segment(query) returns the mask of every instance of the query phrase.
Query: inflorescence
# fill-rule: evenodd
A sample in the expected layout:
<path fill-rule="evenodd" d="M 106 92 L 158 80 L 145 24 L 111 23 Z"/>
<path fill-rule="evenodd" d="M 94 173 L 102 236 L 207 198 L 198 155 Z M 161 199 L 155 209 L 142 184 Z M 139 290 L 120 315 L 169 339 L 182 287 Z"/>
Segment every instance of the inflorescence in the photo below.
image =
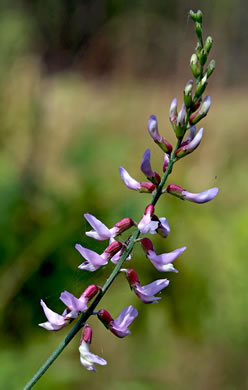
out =
<path fill-rule="evenodd" d="M 83 263 L 78 266 L 81 270 L 92 272 L 105 265 L 110 261 L 116 265 L 115 271 L 109 276 L 110 282 L 103 290 L 100 286 L 93 284 L 87 287 L 79 298 L 67 291 L 61 292 L 60 299 L 66 307 L 62 314 L 58 314 L 49 309 L 42 299 L 41 304 L 47 321 L 38 325 L 48 330 L 58 331 L 68 325 L 83 312 L 86 319 L 95 314 L 105 327 L 116 336 L 122 338 L 130 334 L 129 326 L 138 315 L 138 311 L 131 305 L 123 309 L 118 317 L 114 319 L 105 309 L 95 311 L 91 310 L 87 316 L 89 302 L 100 294 L 102 297 L 117 275 L 121 272 L 125 275 L 130 287 L 140 300 L 145 304 L 156 303 L 162 298 L 155 295 L 168 286 L 169 280 L 165 278 L 156 280 L 147 285 L 142 286 L 136 271 L 130 268 L 122 268 L 123 263 L 131 258 L 131 253 L 135 243 L 139 242 L 147 257 L 159 272 L 178 272 L 172 263 L 186 250 L 185 246 L 168 253 L 157 254 L 152 242 L 148 237 L 138 237 L 141 235 L 158 234 L 165 239 L 171 231 L 166 217 L 158 217 L 155 213 L 155 206 L 160 196 L 169 194 L 195 203 L 205 203 L 213 199 L 218 194 L 218 188 L 212 188 L 199 193 L 192 193 L 175 184 L 164 185 L 176 162 L 194 151 L 199 145 L 203 136 L 203 128 L 197 131 L 196 126 L 208 113 L 211 103 L 211 96 L 202 97 L 215 66 L 214 59 L 205 67 L 212 44 L 212 37 L 207 37 L 204 44 L 202 34 L 202 11 L 195 12 L 190 11 L 190 16 L 195 23 L 195 29 L 198 40 L 195 51 L 190 60 L 190 66 L 195 82 L 195 87 L 193 80 L 189 80 L 184 89 L 184 101 L 181 110 L 177 113 L 177 99 L 173 98 L 169 111 L 169 119 L 177 139 L 177 143 L 174 149 L 170 143 L 160 135 L 156 115 L 151 115 L 148 121 L 148 130 L 151 137 L 163 152 L 162 170 L 163 176 L 152 169 L 150 161 L 151 153 L 148 148 L 144 153 L 140 168 L 148 181 L 140 182 L 131 177 L 123 167 L 119 168 L 121 179 L 128 188 L 139 192 L 152 194 L 152 201 L 145 209 L 143 216 L 138 224 L 130 218 L 125 218 L 116 223 L 113 227 L 109 228 L 94 216 L 89 214 L 83 215 L 92 228 L 86 235 L 100 241 L 109 240 L 108 245 L 101 255 L 76 243 L 76 249 L 84 259 Z M 92 335 L 92 329 L 84 320 L 82 324 L 83 330 L 79 348 L 81 364 L 88 370 L 96 371 L 95 364 L 106 365 L 106 361 L 89 351 Z M 134 240 L 123 242 L 120 237 L 122 233 L 131 228 L 135 229 L 131 236 Z"/>

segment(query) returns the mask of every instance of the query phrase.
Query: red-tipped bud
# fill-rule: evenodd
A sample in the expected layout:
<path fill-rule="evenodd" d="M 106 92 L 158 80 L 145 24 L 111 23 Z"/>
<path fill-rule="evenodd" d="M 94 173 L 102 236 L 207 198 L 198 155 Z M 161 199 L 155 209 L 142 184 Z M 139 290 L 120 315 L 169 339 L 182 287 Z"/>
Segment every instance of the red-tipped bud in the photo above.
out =
<path fill-rule="evenodd" d="M 108 254 L 112 257 L 113 256 L 122 249 L 123 245 L 122 243 L 116 240 L 112 242 L 104 251 L 104 252 Z"/>
<path fill-rule="evenodd" d="M 161 149 L 166 153 L 170 154 L 173 148 L 171 144 L 164 138 L 162 137 L 161 141 L 162 142 L 158 143 Z"/>
<path fill-rule="evenodd" d="M 92 339 L 92 331 L 91 327 L 86 324 L 83 329 L 81 338 L 80 343 L 81 346 L 82 342 L 84 342 L 88 344 L 90 344 Z"/>
<path fill-rule="evenodd" d="M 86 298 L 87 298 L 88 301 L 92 299 L 97 293 L 100 288 L 100 287 L 93 284 L 91 285 L 89 285 L 86 289 L 81 296 L 81 297 Z"/>
<path fill-rule="evenodd" d="M 145 209 L 144 215 L 148 215 L 153 216 L 155 208 L 154 207 L 152 204 L 149 204 Z"/>
<path fill-rule="evenodd" d="M 127 269 L 126 272 L 126 277 L 129 283 L 131 288 L 136 287 L 134 286 L 138 283 L 140 283 L 139 279 L 136 272 L 134 271 L 136 270 L 131 269 Z"/>
<path fill-rule="evenodd" d="M 145 251 L 146 252 L 155 250 L 154 249 L 154 248 L 151 240 L 147 238 L 142 238 L 140 241 L 140 242 L 142 246 Z"/>
<path fill-rule="evenodd" d="M 141 187 L 140 192 L 146 192 L 150 193 L 154 191 L 156 187 L 153 183 L 147 182 L 142 182 L 140 183 Z"/>
<path fill-rule="evenodd" d="M 115 226 L 119 229 L 118 232 L 120 234 L 125 231 L 127 230 L 134 225 L 135 225 L 135 223 L 132 219 L 127 217 L 128 218 L 125 218 L 119 221 Z"/>
<path fill-rule="evenodd" d="M 185 189 L 177 185 L 171 184 L 169 185 L 168 186 L 166 190 L 167 192 L 179 197 L 183 196 L 182 195 L 182 193 L 184 190 Z"/>
<path fill-rule="evenodd" d="M 99 319 L 104 325 L 105 327 L 109 329 L 110 322 L 114 320 L 113 319 L 109 312 L 104 309 L 101 309 L 98 313 L 97 315 Z"/>

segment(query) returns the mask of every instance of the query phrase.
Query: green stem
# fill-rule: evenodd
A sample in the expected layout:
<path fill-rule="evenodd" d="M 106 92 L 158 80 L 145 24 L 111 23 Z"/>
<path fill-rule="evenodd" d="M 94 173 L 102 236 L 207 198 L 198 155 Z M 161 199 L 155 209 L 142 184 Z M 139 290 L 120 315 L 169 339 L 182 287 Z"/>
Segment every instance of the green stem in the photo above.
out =
<path fill-rule="evenodd" d="M 97 305 L 105 294 L 119 273 L 122 266 L 126 259 L 132 251 L 136 241 L 141 233 L 137 227 L 131 236 L 130 240 L 127 246 L 122 255 L 120 260 L 114 269 L 105 283 L 102 289 L 95 298 L 90 305 L 86 311 L 82 314 L 80 318 L 64 339 L 46 361 L 26 385 L 23 390 L 30 390 L 41 377 L 57 358 L 82 327 L 93 312 Z M 172 170 L 174 164 L 176 160 L 176 153 L 181 143 L 183 136 L 178 141 L 163 177 L 159 185 L 156 190 L 151 203 L 154 207 L 162 193 L 163 187 L 168 177 Z M 185 126 L 187 126 L 189 115 L 188 113 Z"/>

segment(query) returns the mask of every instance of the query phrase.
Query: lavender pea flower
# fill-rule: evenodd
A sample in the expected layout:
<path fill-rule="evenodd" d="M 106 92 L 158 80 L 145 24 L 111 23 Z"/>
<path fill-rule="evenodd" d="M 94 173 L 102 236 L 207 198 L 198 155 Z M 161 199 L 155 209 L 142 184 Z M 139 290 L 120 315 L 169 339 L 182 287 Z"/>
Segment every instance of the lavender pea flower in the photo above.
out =
<path fill-rule="evenodd" d="M 176 153 L 176 155 L 177 159 L 181 158 L 193 152 L 199 145 L 201 141 L 203 134 L 203 128 L 201 128 L 191 141 L 186 144 L 180 146 Z"/>
<path fill-rule="evenodd" d="M 97 364 L 102 365 L 106 365 L 107 363 L 104 359 L 90 352 L 89 348 L 90 348 L 91 341 L 92 337 L 92 329 L 86 324 L 82 332 L 82 336 L 80 342 L 79 350 L 80 354 L 80 361 L 81 363 L 87 370 L 92 371 L 96 373 L 96 369 L 94 363 Z"/>
<path fill-rule="evenodd" d="M 138 315 L 138 311 L 131 305 L 121 311 L 119 317 L 114 320 L 112 317 L 106 310 L 102 309 L 98 312 L 98 317 L 105 326 L 108 329 L 119 338 L 122 338 L 130 334 L 131 334 L 131 332 L 128 328 L 128 327 Z"/>
<path fill-rule="evenodd" d="M 159 134 L 158 128 L 158 124 L 157 119 L 155 115 L 151 115 L 149 119 L 148 120 L 148 131 L 150 135 L 153 139 L 156 144 L 158 144 L 161 149 L 166 153 L 170 154 L 172 150 L 172 145 L 164 138 Z"/>
<path fill-rule="evenodd" d="M 85 233 L 86 235 L 95 239 L 96 240 L 104 240 L 108 239 L 113 238 L 125 231 L 135 224 L 134 221 L 133 222 L 131 218 L 125 218 L 118 222 L 113 228 L 109 229 L 99 220 L 97 218 L 90 214 L 87 213 L 83 215 L 85 218 L 92 227 L 93 228 L 92 230 Z"/>
<path fill-rule="evenodd" d="M 181 253 L 185 251 L 186 247 L 186 246 L 180 248 L 168 253 L 165 253 L 158 255 L 156 253 L 152 243 L 150 239 L 146 238 L 144 238 L 140 240 L 142 246 L 146 254 L 146 255 L 150 260 L 156 269 L 161 272 L 179 272 L 173 267 L 172 263 Z"/>
<path fill-rule="evenodd" d="M 141 192 L 146 192 L 150 193 L 154 191 L 156 187 L 155 186 L 153 183 L 146 182 L 142 182 L 140 183 L 131 177 L 127 171 L 122 167 L 119 167 L 119 170 L 121 178 L 126 186 L 130 189 L 135 190 Z"/>
<path fill-rule="evenodd" d="M 187 191 L 183 188 L 179 186 L 172 184 L 167 187 L 166 192 L 178 197 L 183 200 L 187 200 L 196 203 L 205 203 L 210 201 L 215 198 L 218 193 L 219 189 L 216 187 L 207 190 L 200 193 L 192 193 Z"/>
<path fill-rule="evenodd" d="M 148 234 L 146 233 L 154 234 L 158 233 L 163 237 L 167 237 L 170 231 L 170 227 L 169 226 L 166 218 L 162 217 L 163 218 L 158 218 L 154 213 L 154 206 L 151 204 L 146 207 L 144 215 L 138 225 L 139 231 L 140 229 L 141 234 Z"/>
<path fill-rule="evenodd" d="M 100 267 L 107 264 L 109 259 L 115 255 L 116 253 L 120 251 L 123 245 L 122 243 L 118 241 L 114 241 L 107 247 L 101 255 L 89 249 L 83 247 L 79 244 L 76 244 L 75 247 L 81 255 L 83 257 L 87 260 L 86 261 L 79 265 L 78 268 L 92 272 L 93 272 Z"/>
<path fill-rule="evenodd" d="M 128 280 L 130 287 L 135 293 L 142 302 L 146 304 L 154 303 L 158 303 L 158 300 L 162 299 L 160 297 L 156 297 L 155 294 L 156 294 L 169 285 L 169 280 L 167 279 L 163 279 L 157 280 L 149 284 L 142 287 L 140 284 L 140 282 L 136 272 L 132 269 L 121 269 L 122 272 L 125 272 L 127 280 Z"/>
<path fill-rule="evenodd" d="M 151 155 L 150 149 L 147 149 L 144 153 L 142 160 L 140 170 L 145 174 L 148 179 L 152 181 L 155 185 L 158 185 L 160 183 L 161 179 L 159 174 L 152 170 L 150 161 Z"/>

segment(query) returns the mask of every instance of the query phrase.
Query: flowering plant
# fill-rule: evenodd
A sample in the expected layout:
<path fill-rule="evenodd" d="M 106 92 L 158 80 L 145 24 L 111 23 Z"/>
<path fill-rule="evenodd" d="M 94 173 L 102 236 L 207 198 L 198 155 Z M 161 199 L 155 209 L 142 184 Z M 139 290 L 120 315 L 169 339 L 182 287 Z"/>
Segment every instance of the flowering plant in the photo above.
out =
<path fill-rule="evenodd" d="M 87 213 L 83 215 L 92 229 L 85 234 L 96 240 L 104 241 L 109 240 L 107 247 L 101 255 L 76 243 L 76 249 L 85 260 L 77 267 L 85 272 L 92 272 L 105 265 L 110 261 L 116 265 L 103 287 L 93 284 L 87 287 L 79 298 L 67 291 L 61 292 L 60 299 L 66 307 L 62 314 L 54 313 L 42 299 L 41 304 L 47 320 L 39 325 L 47 330 L 57 331 L 65 327 L 81 315 L 74 327 L 50 357 L 24 388 L 31 389 L 79 330 L 83 328 L 79 349 L 81 364 L 88 370 L 96 372 L 95 364 L 104 365 L 108 364 L 104 359 L 90 352 L 89 348 L 92 340 L 92 328 L 86 323 L 90 316 L 96 315 L 106 328 L 116 336 L 122 338 L 131 334 L 129 327 L 138 315 L 138 311 L 131 305 L 122 309 L 120 314 L 115 320 L 108 311 L 104 309 L 95 310 L 97 306 L 113 282 L 120 273 L 124 273 L 131 289 L 144 304 L 158 303 L 161 297 L 156 295 L 168 286 L 169 282 L 167 278 L 151 281 L 148 285 L 142 286 L 135 270 L 130 268 L 123 268 L 124 263 L 131 258 L 132 253 L 135 243 L 140 244 L 146 256 L 158 272 L 179 272 L 172 263 L 186 250 L 185 246 L 168 253 L 157 254 L 151 239 L 143 236 L 149 234 L 158 234 L 165 239 L 170 233 L 169 223 L 165 217 L 158 217 L 155 213 L 155 208 L 160 196 L 172 195 L 195 203 L 205 203 L 213 199 L 218 194 L 218 188 L 212 188 L 199 193 L 191 193 L 179 185 L 171 184 L 164 186 L 176 162 L 194 151 L 199 145 L 203 136 L 203 127 L 197 132 L 196 126 L 208 113 L 211 103 L 210 96 L 202 97 L 215 66 L 214 59 L 205 67 L 212 44 L 212 38 L 208 37 L 203 43 L 202 28 L 202 11 L 190 12 L 190 16 L 194 22 L 198 42 L 190 61 L 190 66 L 195 82 L 195 88 L 193 80 L 188 81 L 184 89 L 184 100 L 181 110 L 177 113 L 177 99 L 173 98 L 169 111 L 169 119 L 177 140 L 175 148 L 159 133 L 156 115 L 151 115 L 148 121 L 148 132 L 154 141 L 162 151 L 162 166 L 163 176 L 152 169 L 150 160 L 151 154 L 149 149 L 145 150 L 141 163 L 141 170 L 148 181 L 140 182 L 133 178 L 129 174 L 123 167 L 119 168 L 121 179 L 128 188 L 143 193 L 151 194 L 152 198 L 145 209 L 142 219 L 137 223 L 127 216 L 116 223 L 113 227 L 109 228 L 94 216 Z M 134 230 L 126 241 L 122 240 L 121 234 L 130 229 Z"/>

